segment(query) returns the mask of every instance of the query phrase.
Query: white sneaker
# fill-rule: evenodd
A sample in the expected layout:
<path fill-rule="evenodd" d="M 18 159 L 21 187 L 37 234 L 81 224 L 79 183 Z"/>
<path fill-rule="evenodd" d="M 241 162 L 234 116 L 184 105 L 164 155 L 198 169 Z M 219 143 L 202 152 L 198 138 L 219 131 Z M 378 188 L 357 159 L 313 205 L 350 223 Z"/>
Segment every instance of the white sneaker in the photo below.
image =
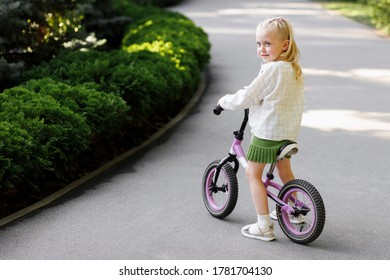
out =
<path fill-rule="evenodd" d="M 300 224 L 305 222 L 305 218 L 301 214 L 297 217 L 293 216 L 290 216 L 290 222 L 293 224 Z M 275 220 L 279 219 L 277 217 L 276 210 L 273 210 L 270 214 L 270 218 L 274 220 Z"/>

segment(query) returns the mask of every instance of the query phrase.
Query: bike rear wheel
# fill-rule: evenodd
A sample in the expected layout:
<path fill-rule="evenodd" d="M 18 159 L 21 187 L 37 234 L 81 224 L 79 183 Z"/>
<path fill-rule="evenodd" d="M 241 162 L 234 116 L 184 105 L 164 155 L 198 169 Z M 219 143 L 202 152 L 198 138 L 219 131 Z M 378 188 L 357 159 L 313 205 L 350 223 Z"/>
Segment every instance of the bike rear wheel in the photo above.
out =
<path fill-rule="evenodd" d="M 296 211 L 296 215 L 291 215 L 281 209 L 279 205 L 276 206 L 276 210 L 279 224 L 282 230 L 286 235 L 289 238 L 293 241 L 300 244 L 307 244 L 317 239 L 323 230 L 325 223 L 325 207 L 322 199 L 319 193 L 313 185 L 306 181 L 298 179 L 297 180 L 293 180 L 285 184 L 281 190 L 278 196 L 281 200 L 293 207 Z"/>
<path fill-rule="evenodd" d="M 217 185 L 213 185 L 213 180 L 216 170 L 216 169 L 220 162 L 221 161 L 217 160 L 211 163 L 206 169 L 203 176 L 202 185 L 202 195 L 204 203 L 209 213 L 213 216 L 220 219 L 224 218 L 230 214 L 235 207 L 238 197 L 238 186 L 236 174 L 232 166 L 228 163 L 222 166 L 220 173 L 217 179 Z"/>

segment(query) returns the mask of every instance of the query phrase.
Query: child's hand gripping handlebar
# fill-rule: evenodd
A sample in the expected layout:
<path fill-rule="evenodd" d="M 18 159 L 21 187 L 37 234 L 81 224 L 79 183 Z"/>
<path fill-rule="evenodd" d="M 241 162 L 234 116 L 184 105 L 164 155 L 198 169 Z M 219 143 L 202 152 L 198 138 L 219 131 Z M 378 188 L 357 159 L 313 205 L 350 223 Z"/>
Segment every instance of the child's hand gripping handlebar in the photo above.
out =
<path fill-rule="evenodd" d="M 217 105 L 213 110 L 214 114 L 216 115 L 220 115 L 221 113 L 224 109 L 219 105 Z"/>

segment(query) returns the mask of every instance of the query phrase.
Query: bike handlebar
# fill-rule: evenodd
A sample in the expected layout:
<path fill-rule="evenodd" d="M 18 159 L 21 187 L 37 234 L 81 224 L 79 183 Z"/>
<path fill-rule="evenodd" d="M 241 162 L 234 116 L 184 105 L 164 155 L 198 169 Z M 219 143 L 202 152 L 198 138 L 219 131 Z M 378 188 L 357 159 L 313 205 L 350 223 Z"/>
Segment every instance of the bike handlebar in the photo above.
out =
<path fill-rule="evenodd" d="M 244 133 L 249 117 L 249 110 L 247 107 L 244 111 L 244 118 L 242 122 L 241 126 L 239 130 L 234 132 L 235 137 L 239 140 L 243 140 L 243 137 Z M 219 105 L 218 105 L 214 107 L 213 111 L 215 115 L 220 115 L 223 110 L 224 112 L 224 109 Z"/>
<path fill-rule="evenodd" d="M 215 115 L 220 115 L 221 113 L 224 109 L 219 105 L 218 105 L 214 107 L 213 111 Z"/>

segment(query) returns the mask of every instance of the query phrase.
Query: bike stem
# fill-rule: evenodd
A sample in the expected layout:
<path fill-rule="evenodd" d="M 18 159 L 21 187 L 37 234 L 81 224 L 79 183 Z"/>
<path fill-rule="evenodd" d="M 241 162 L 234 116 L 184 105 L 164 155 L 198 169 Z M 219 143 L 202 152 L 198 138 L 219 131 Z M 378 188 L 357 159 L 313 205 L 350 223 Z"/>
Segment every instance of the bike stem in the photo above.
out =
<path fill-rule="evenodd" d="M 213 187 L 217 187 L 217 180 L 219 176 L 221 170 L 224 164 L 228 162 L 234 162 L 234 169 L 235 173 L 237 173 L 239 168 L 239 163 L 237 158 L 237 154 L 239 157 L 241 162 L 241 158 L 245 159 L 245 155 L 241 147 L 241 143 L 244 138 L 244 132 L 248 122 L 249 116 L 249 109 L 245 109 L 244 112 L 244 118 L 239 130 L 234 131 L 233 133 L 235 137 L 234 141 L 233 142 L 228 156 L 221 160 L 221 161 L 217 167 L 214 175 L 213 182 Z M 244 167 L 246 167 L 246 162 L 244 163 L 242 162 Z"/>

